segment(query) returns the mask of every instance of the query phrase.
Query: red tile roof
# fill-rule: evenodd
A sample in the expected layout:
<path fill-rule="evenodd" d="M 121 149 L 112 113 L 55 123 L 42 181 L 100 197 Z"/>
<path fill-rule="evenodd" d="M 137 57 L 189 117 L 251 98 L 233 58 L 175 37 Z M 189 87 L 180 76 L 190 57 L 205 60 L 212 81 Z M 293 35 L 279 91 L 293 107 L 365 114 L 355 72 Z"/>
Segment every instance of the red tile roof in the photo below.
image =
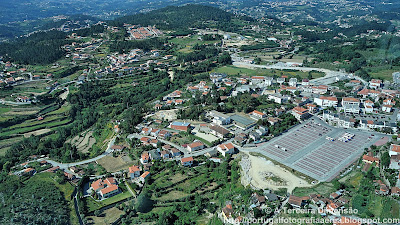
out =
<path fill-rule="evenodd" d="M 187 158 L 182 158 L 181 161 L 182 163 L 189 162 L 193 162 L 193 157 L 185 157 Z"/>
<path fill-rule="evenodd" d="M 138 166 L 132 165 L 134 166 L 129 167 L 129 173 L 134 173 L 140 171 L 140 168 Z"/>

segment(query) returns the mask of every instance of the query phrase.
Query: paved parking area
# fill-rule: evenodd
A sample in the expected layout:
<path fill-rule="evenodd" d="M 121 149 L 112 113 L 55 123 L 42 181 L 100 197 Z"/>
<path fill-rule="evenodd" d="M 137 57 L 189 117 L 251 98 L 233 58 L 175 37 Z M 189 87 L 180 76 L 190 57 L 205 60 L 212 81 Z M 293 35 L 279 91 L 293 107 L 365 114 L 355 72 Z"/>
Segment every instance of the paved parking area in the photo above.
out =
<path fill-rule="evenodd" d="M 372 137 L 371 132 L 349 129 L 337 128 L 331 127 L 317 118 L 313 117 L 313 119 L 296 126 L 284 134 L 270 141 L 251 150 L 264 154 L 268 157 L 277 161 L 313 178 L 322 181 L 330 181 L 340 173 L 344 169 L 357 160 L 362 154 L 363 150 L 382 138 L 384 135 L 375 133 Z M 338 140 L 346 134 L 355 134 L 349 141 L 345 142 Z"/>

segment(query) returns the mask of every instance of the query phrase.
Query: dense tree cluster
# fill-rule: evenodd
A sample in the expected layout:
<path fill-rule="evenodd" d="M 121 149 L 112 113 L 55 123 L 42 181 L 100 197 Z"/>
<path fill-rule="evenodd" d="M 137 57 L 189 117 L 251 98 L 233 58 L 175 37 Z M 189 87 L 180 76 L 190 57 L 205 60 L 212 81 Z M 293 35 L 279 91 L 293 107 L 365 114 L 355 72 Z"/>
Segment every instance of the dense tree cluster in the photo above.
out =
<path fill-rule="evenodd" d="M 174 6 L 170 6 L 147 13 L 125 16 L 109 22 L 110 25 L 122 27 L 124 23 L 133 24 L 139 24 L 143 26 L 154 25 L 159 28 L 164 29 L 183 29 L 193 27 L 205 27 L 205 22 L 210 21 L 217 21 L 217 27 L 230 29 L 238 26 L 231 21 L 236 17 L 236 15 L 214 7 L 202 5 L 187 5 L 178 7 Z M 249 17 L 239 17 L 245 20 L 253 20 Z"/>
<path fill-rule="evenodd" d="M 48 64 L 53 62 L 59 59 L 64 56 L 65 52 L 61 47 L 66 44 L 72 42 L 65 39 L 67 35 L 66 33 L 60 31 L 56 31 L 52 31 L 35 33 L 28 37 L 16 39 L 15 41 L 8 43 L 0 43 L 0 55 L 4 55 L 6 60 L 14 61 L 18 63 L 25 64 Z"/>
<path fill-rule="evenodd" d="M 153 49 L 159 49 L 161 50 L 165 48 L 164 44 L 168 42 L 164 39 L 158 38 L 153 38 L 149 39 L 141 40 L 125 41 L 127 40 L 121 41 L 116 41 L 111 43 L 110 46 L 110 51 L 114 52 L 118 52 L 122 53 L 129 52 L 129 50 L 134 49 L 141 49 L 145 51 L 149 51 Z"/>
<path fill-rule="evenodd" d="M 0 224 L 69 224 L 69 209 L 63 194 L 61 192 L 53 183 L 46 181 L 29 179 L 25 184 L 22 184 L 18 177 L 11 176 L 5 181 L 1 182 L 0 187 L 0 191 L 2 198 L 0 213 Z"/>

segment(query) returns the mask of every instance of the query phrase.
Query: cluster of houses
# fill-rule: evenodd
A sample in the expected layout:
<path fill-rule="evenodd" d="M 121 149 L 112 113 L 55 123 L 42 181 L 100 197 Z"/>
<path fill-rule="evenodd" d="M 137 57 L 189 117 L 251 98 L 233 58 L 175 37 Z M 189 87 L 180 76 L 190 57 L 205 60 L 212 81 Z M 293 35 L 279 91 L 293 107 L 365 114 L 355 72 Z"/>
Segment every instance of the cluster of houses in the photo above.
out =
<path fill-rule="evenodd" d="M 233 203 L 231 201 L 227 201 L 225 206 L 221 211 L 221 219 L 226 223 L 233 223 L 240 224 L 244 216 L 249 219 L 254 218 L 254 214 L 253 209 L 256 208 L 260 210 L 260 211 L 269 207 L 268 204 L 272 204 L 279 205 L 281 200 L 284 198 L 273 193 L 269 190 L 267 190 L 263 192 L 265 193 L 260 194 L 256 192 L 254 192 L 251 196 L 250 200 L 249 205 L 250 212 L 246 215 L 241 215 L 241 213 L 237 212 L 235 208 L 242 209 L 241 207 L 235 207 Z"/>
<path fill-rule="evenodd" d="M 397 169 L 397 174 L 396 180 L 400 180 L 400 145 L 395 144 L 391 144 L 389 151 L 390 161 L 390 163 L 389 168 L 394 170 L 396 171 Z M 391 194 L 393 196 L 399 196 L 400 192 L 400 188 L 398 186 L 388 187 L 385 183 L 380 180 L 375 180 L 374 182 L 376 187 L 377 187 L 375 190 L 375 194 L 380 195 L 387 195 Z M 379 158 L 375 156 L 374 156 L 372 152 L 368 152 L 367 154 L 363 155 L 362 160 L 364 162 L 364 166 L 362 167 L 362 171 L 365 172 L 369 171 L 372 166 L 379 167 L 381 162 Z"/>
<path fill-rule="evenodd" d="M 130 34 L 129 40 L 140 40 L 159 36 L 163 34 L 161 31 L 154 26 L 140 27 L 142 26 L 136 25 L 124 24 L 124 26 L 129 34 Z"/>

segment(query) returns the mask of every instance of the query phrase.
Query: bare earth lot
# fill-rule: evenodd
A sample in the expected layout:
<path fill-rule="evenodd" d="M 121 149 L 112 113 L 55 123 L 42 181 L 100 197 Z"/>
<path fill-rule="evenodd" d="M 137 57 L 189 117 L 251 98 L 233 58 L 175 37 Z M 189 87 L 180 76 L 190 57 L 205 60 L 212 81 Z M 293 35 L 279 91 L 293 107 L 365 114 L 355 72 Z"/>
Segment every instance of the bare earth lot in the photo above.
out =
<path fill-rule="evenodd" d="M 250 184 L 253 187 L 257 189 L 268 189 L 277 190 L 280 188 L 287 188 L 288 192 L 292 192 L 294 188 L 299 187 L 311 187 L 312 185 L 283 168 L 274 164 L 270 161 L 263 158 L 253 156 L 245 152 L 246 155 L 242 158 L 241 164 L 242 168 L 242 175 L 241 180 L 243 185 L 246 186 Z M 266 178 L 269 177 L 270 179 Z M 275 177 L 272 179 L 270 178 Z"/>
<path fill-rule="evenodd" d="M 39 129 L 41 130 L 31 131 L 33 132 L 24 133 L 24 137 L 27 138 L 31 136 L 32 135 L 38 136 L 39 135 L 47 133 L 51 131 L 51 129 Z"/>
<path fill-rule="evenodd" d="M 127 169 L 128 167 L 133 165 L 133 161 L 128 157 L 118 156 L 119 157 L 107 156 L 95 161 L 98 163 L 106 169 L 107 171 L 112 172 L 116 172 L 121 170 L 122 169 Z"/>
<path fill-rule="evenodd" d="M 177 114 L 176 114 L 178 110 L 179 109 L 174 109 L 172 110 L 162 110 L 155 113 L 154 117 L 157 119 L 166 120 L 170 121 L 178 119 L 177 118 Z"/>
<path fill-rule="evenodd" d="M 91 131 L 85 131 L 71 139 L 66 141 L 66 142 L 76 146 L 78 150 L 84 153 L 90 152 L 89 151 L 89 149 L 94 145 L 96 141 L 94 137 L 93 136 L 93 132 Z"/>

